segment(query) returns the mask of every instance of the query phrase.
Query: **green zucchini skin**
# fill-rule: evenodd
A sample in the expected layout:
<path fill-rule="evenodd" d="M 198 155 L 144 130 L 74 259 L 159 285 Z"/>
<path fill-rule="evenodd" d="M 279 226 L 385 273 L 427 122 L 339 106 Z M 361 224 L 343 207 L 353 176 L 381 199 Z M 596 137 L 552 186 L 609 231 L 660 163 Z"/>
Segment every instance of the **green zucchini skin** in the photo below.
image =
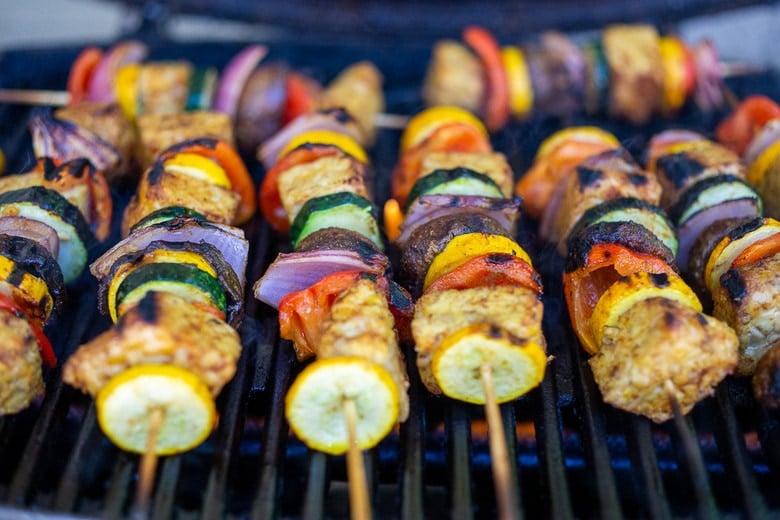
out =
<path fill-rule="evenodd" d="M 588 227 L 600 222 L 635 222 L 653 232 L 660 241 L 676 254 L 678 248 L 675 227 L 664 211 L 659 207 L 640 199 L 629 197 L 622 197 L 610 200 L 588 209 L 582 216 L 571 231 L 570 238 L 575 237 Z"/>
<path fill-rule="evenodd" d="M 322 229 L 329 228 L 340 228 L 354 231 L 368 238 L 382 251 L 384 246 L 378 224 L 378 212 L 374 204 L 365 198 L 350 192 L 339 192 L 310 199 L 304 204 L 291 225 L 290 236 L 294 249 L 308 236 Z"/>
<path fill-rule="evenodd" d="M 217 278 L 226 296 L 226 322 L 238 330 L 242 322 L 244 313 L 244 295 L 243 288 L 236 273 L 218 249 L 212 245 L 204 242 L 181 242 L 153 241 L 143 250 L 131 252 L 120 257 L 114 262 L 108 276 L 101 280 L 98 286 L 98 307 L 101 313 L 109 315 L 108 302 L 108 295 L 109 287 L 117 272 L 126 264 L 139 264 L 147 254 L 160 250 L 175 251 L 183 251 L 195 253 L 202 257 L 217 273 Z"/>
<path fill-rule="evenodd" d="M 145 216 L 130 228 L 130 234 L 150 226 L 182 217 L 195 219 L 199 222 L 203 222 L 207 221 L 206 217 L 200 213 L 192 209 L 182 206 L 168 206 L 157 210 Z"/>
<path fill-rule="evenodd" d="M 467 168 L 459 167 L 460 168 L 435 170 L 417 180 L 411 190 L 404 206 L 404 212 L 407 212 L 413 201 L 424 194 L 445 194 L 482 195 L 488 197 L 504 198 L 499 186 L 488 176 Z"/>
<path fill-rule="evenodd" d="M 11 191 L 0 194 L 0 216 L 6 215 L 21 216 L 40 221 L 55 229 L 60 241 L 57 261 L 60 266 L 65 284 L 71 284 L 79 278 L 88 262 L 92 251 L 97 247 L 97 241 L 88 224 L 79 209 L 57 192 L 42 186 L 33 186 Z"/>
<path fill-rule="evenodd" d="M 144 289 L 144 293 L 153 290 L 157 287 L 173 283 L 178 284 L 185 284 L 208 295 L 211 302 L 222 312 L 226 312 L 226 295 L 218 280 L 206 272 L 194 266 L 186 264 L 164 263 L 151 263 L 140 266 L 129 274 L 122 282 L 117 290 L 116 305 L 121 305 L 131 293 Z M 160 290 L 169 290 L 164 287 Z"/>
<path fill-rule="evenodd" d="M 681 226 L 690 218 L 703 209 L 711 207 L 730 200 L 750 198 L 756 201 L 758 216 L 762 215 L 762 201 L 755 189 L 742 179 L 733 175 L 720 176 L 705 178 L 690 187 L 669 211 L 670 220 L 677 226 Z"/>
<path fill-rule="evenodd" d="M 0 248 L 1 254 L 15 262 L 20 268 L 41 279 L 45 282 L 53 299 L 53 308 L 52 315 L 57 314 L 61 308 L 65 298 L 65 287 L 62 272 L 56 260 L 47 249 L 35 241 L 24 237 L 0 234 Z"/>

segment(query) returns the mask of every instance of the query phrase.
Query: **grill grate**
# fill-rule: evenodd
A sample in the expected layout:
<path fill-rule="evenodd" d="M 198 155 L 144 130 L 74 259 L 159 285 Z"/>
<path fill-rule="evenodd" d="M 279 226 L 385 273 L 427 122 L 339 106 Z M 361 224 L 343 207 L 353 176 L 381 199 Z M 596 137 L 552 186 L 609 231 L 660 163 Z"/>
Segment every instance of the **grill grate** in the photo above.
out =
<path fill-rule="evenodd" d="M 780 513 L 780 415 L 756 407 L 746 381 L 729 380 L 687 418 L 660 425 L 604 407 L 582 351 L 576 345 L 562 304 L 560 274 L 562 263 L 548 248 L 535 251 L 546 284 L 545 332 L 554 361 L 541 387 L 518 401 L 501 407 L 509 448 L 518 516 L 559 518 L 686 517 L 717 518 L 727 515 L 761 518 Z M 246 322 L 241 332 L 244 348 L 236 376 L 219 397 L 220 422 L 208 442 L 189 453 L 160 460 L 151 512 L 151 518 L 315 518 L 347 516 L 346 459 L 309 452 L 298 440 L 290 437 L 283 416 L 283 396 L 299 367 L 287 343 L 279 341 L 275 315 L 248 296 Z M 31 510 L 46 518 L 130 516 L 139 458 L 117 450 L 100 433 L 91 401 L 61 383 L 58 369 L 46 372 L 47 392 L 43 400 L 18 415 L 0 418 L 0 518 Z M 411 351 L 407 360 L 411 380 L 411 410 L 408 422 L 365 456 L 371 496 L 378 518 L 424 518 L 448 515 L 454 518 L 493 518 L 496 511 L 482 408 L 428 396 L 418 379 Z M 351 60 L 372 58 L 386 75 L 389 108 L 402 114 L 419 109 L 418 83 L 426 57 L 426 48 L 309 46 L 287 43 L 273 45 L 275 56 L 327 78 Z M 77 48 L 18 51 L 0 57 L 0 86 L 51 88 L 62 85 Z M 109 325 L 96 311 L 94 281 L 84 280 L 52 337 L 61 359 Z M 497 135 L 496 146 L 507 154 L 517 171 L 523 171 L 539 141 L 560 125 L 559 121 L 539 120 Z M 20 123 L 30 116 L 24 108 L 0 106 L 0 145 L 8 155 L 11 169 L 20 170 L 32 163 L 28 132 Z M 156 59 L 182 55 L 202 64 L 220 65 L 241 46 L 237 44 L 183 44 L 154 50 Z M 248 280 L 255 280 L 278 250 L 286 247 L 258 219 L 248 226 L 252 260 Z M 380 203 L 385 200 L 399 135 L 385 131 L 374 152 Z M 638 129 L 578 118 L 564 123 L 598 123 L 617 133 L 633 152 L 640 152 L 648 136 L 664 124 Z M 738 95 L 756 91 L 780 93 L 780 81 L 773 75 L 737 80 L 732 86 Z M 690 113 L 679 125 L 706 131 L 717 120 Z M 528 226 L 520 234 L 521 242 L 533 245 L 533 234 Z M 22 65 L 31 61 L 40 63 L 33 79 Z"/>

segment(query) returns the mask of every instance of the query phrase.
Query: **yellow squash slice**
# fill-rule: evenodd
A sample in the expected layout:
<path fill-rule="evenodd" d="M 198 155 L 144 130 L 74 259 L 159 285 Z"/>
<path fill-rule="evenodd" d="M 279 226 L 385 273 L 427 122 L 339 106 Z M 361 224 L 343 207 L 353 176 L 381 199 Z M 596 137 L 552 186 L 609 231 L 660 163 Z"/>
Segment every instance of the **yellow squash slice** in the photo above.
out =
<path fill-rule="evenodd" d="M 673 300 L 701 312 L 702 306 L 698 298 L 691 288 L 678 276 L 665 273 L 656 274 L 644 272 L 638 272 L 622 278 L 612 284 L 600 297 L 594 309 L 590 323 L 598 348 L 600 348 L 605 331 L 609 327 L 613 327 L 617 324 L 619 317 L 637 302 L 651 298 L 662 297 Z"/>
<path fill-rule="evenodd" d="M 171 365 L 137 365 L 116 375 L 99 391 L 96 402 L 100 427 L 110 440 L 124 450 L 142 454 L 146 448 L 153 411 L 160 410 L 162 414 L 155 448 L 158 455 L 171 455 L 192 449 L 207 438 L 215 423 L 215 404 L 206 384 L 190 371 Z"/>
<path fill-rule="evenodd" d="M 293 431 L 309 448 L 335 455 L 344 454 L 349 448 L 348 433 L 344 403 L 348 399 L 353 401 L 357 414 L 357 444 L 362 449 L 373 447 L 388 434 L 398 419 L 399 405 L 397 386 L 388 371 L 379 365 L 358 357 L 332 357 L 316 361 L 307 367 L 295 380 L 286 397 L 286 417 Z"/>
<path fill-rule="evenodd" d="M 481 367 L 487 363 L 491 371 L 497 403 L 504 403 L 521 396 L 540 384 L 544 376 L 547 359 L 543 346 L 533 341 L 515 337 L 503 329 L 483 323 L 466 326 L 444 339 L 435 350 L 432 361 L 433 374 L 444 394 L 454 399 L 476 404 L 485 404 L 485 396 L 481 375 Z"/>
<path fill-rule="evenodd" d="M 279 154 L 279 160 L 295 149 L 305 144 L 333 145 L 364 164 L 368 164 L 368 157 L 362 146 L 356 141 L 347 135 L 332 131 L 324 130 L 312 130 L 300 134 L 291 139 Z"/>

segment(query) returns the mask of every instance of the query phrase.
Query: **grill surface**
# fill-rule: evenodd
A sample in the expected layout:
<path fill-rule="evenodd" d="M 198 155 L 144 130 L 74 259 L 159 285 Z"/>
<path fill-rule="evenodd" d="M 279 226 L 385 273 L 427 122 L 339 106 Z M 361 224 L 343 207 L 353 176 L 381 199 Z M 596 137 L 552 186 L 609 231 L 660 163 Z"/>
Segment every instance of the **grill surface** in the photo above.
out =
<path fill-rule="evenodd" d="M 518 237 L 532 252 L 545 280 L 545 330 L 550 354 L 555 357 L 540 388 L 501 409 L 509 443 L 516 507 L 520 516 L 558 518 L 685 517 L 706 518 L 733 517 L 761 518 L 780 515 L 780 415 L 762 410 L 754 402 L 747 381 L 730 379 L 688 416 L 659 426 L 603 405 L 582 351 L 575 342 L 562 301 L 560 277 L 562 262 L 552 250 L 538 247 L 532 227 L 526 224 Z M 160 461 L 152 506 L 152 518 L 299 518 L 343 517 L 348 514 L 345 459 L 311 452 L 289 434 L 283 415 L 283 395 L 299 368 L 288 343 L 279 341 L 275 313 L 248 297 L 248 315 L 242 331 L 244 350 L 236 376 L 219 398 L 220 424 L 208 441 L 194 451 Z M 117 450 L 100 432 L 91 400 L 61 383 L 59 370 L 48 370 L 46 398 L 20 414 L 0 418 L 0 518 L 34 510 L 46 518 L 115 517 L 130 515 L 139 458 Z M 414 367 L 412 350 L 406 347 L 412 387 L 410 420 L 365 456 L 374 508 L 379 518 L 493 518 L 496 514 L 483 409 L 426 395 Z M 369 57 L 385 72 L 389 111 L 411 114 L 420 108 L 419 84 L 428 55 L 428 47 L 304 45 L 290 42 L 272 44 L 272 55 L 326 80 L 351 61 Z M 495 137 L 496 148 L 506 153 L 517 172 L 523 172 L 541 139 L 564 124 L 600 124 L 617 134 L 630 150 L 639 154 L 651 134 L 671 125 L 710 131 L 717 119 L 690 112 L 677 121 L 657 121 L 645 128 L 629 128 L 607 121 L 578 118 L 567 121 L 537 120 L 511 128 Z M 0 56 L 0 87 L 56 88 L 64 84 L 68 68 L 78 48 L 12 52 Z M 49 333 L 61 360 L 109 325 L 96 311 L 95 283 L 85 276 L 61 320 Z M 8 154 L 10 171 L 22 171 L 33 163 L 25 107 L 0 106 L 0 147 Z M 184 57 L 202 65 L 221 65 L 240 48 L 240 44 L 181 44 L 153 49 L 153 59 Z M 246 227 L 251 242 L 249 280 L 254 281 L 277 251 L 288 248 L 285 240 L 273 236 L 259 218 Z M 398 143 L 399 132 L 383 131 L 373 152 L 379 204 L 385 201 Z M 738 96 L 756 92 L 780 94 L 780 81 L 772 74 L 740 79 L 730 85 Z M 117 201 L 127 201 L 128 193 L 115 193 Z"/>

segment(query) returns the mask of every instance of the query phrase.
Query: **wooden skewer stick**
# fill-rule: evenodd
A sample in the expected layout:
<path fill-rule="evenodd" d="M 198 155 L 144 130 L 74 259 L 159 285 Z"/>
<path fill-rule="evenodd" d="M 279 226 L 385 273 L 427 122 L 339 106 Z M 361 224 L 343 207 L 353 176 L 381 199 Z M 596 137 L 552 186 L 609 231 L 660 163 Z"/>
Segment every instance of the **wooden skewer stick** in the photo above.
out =
<path fill-rule="evenodd" d="M 351 399 L 345 399 L 343 404 L 348 433 L 348 451 L 347 455 L 350 508 L 350 516 L 352 520 L 371 520 L 371 507 L 368 495 L 366 475 L 362 451 L 358 445 L 357 427 L 358 417 L 355 402 Z"/>
<path fill-rule="evenodd" d="M 154 484 L 158 458 L 156 448 L 159 433 L 165 418 L 165 410 L 160 407 L 156 407 L 151 411 L 148 437 L 145 451 L 142 457 L 139 470 L 139 479 L 136 494 L 134 508 L 136 512 L 144 516 L 147 511 L 149 501 Z"/>
<path fill-rule="evenodd" d="M 0 103 L 18 104 L 25 105 L 56 106 L 66 106 L 70 101 L 70 95 L 67 91 L 45 90 L 1 89 L 0 90 Z M 379 128 L 390 129 L 404 129 L 407 125 L 410 118 L 404 115 L 387 113 L 380 113 L 376 115 L 375 126 Z"/>
<path fill-rule="evenodd" d="M 490 452 L 494 485 L 496 492 L 499 516 L 503 520 L 516 518 L 513 500 L 512 482 L 509 465 L 509 459 L 505 433 L 499 407 L 495 397 L 491 366 L 486 363 L 481 365 L 481 377 L 485 398 L 485 409 L 488 426 Z"/>
<path fill-rule="evenodd" d="M 0 90 L 0 103 L 11 103 L 27 105 L 60 106 L 64 106 L 68 104 L 70 100 L 70 94 L 65 91 L 41 90 L 2 89 Z"/>

